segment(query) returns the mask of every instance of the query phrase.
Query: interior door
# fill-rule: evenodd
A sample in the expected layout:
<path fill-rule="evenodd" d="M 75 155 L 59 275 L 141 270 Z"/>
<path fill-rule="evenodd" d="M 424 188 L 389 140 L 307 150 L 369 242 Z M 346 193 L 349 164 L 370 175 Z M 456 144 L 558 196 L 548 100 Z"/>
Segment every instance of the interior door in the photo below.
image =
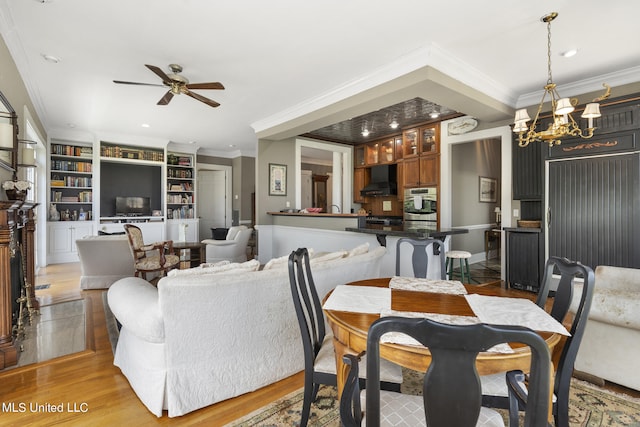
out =
<path fill-rule="evenodd" d="M 227 196 L 226 192 L 227 186 L 226 182 L 227 176 L 225 170 L 199 170 L 197 178 L 198 192 L 198 211 L 200 219 L 200 240 L 212 238 L 211 228 L 228 228 L 228 222 L 226 206 Z"/>
<path fill-rule="evenodd" d="M 595 269 L 596 265 L 605 265 L 640 268 L 640 161 L 640 153 L 574 159 L 549 162 L 549 181 L 547 216 L 548 255 L 553 256 L 561 256 L 578 261 Z"/>

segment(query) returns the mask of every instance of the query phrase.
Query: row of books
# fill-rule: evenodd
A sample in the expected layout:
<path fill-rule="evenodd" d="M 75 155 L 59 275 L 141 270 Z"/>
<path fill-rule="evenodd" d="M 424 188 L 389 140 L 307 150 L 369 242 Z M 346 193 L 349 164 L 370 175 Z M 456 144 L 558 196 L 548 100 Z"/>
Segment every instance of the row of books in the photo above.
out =
<path fill-rule="evenodd" d="M 180 183 L 178 184 L 171 184 L 169 190 L 170 191 L 193 191 L 193 185 L 190 183 Z"/>
<path fill-rule="evenodd" d="M 101 151 L 101 156 L 104 157 L 127 159 L 155 161 L 164 162 L 164 153 L 160 151 L 147 150 L 127 148 L 116 146 L 102 146 Z"/>
<path fill-rule="evenodd" d="M 83 162 L 60 160 L 51 160 L 51 170 L 61 171 L 84 172 L 88 173 L 92 172 L 92 163 L 88 162 Z"/>
<path fill-rule="evenodd" d="M 91 147 L 85 146 L 76 146 L 57 144 L 51 144 L 51 153 L 55 155 L 60 155 L 80 157 L 91 158 L 93 153 Z"/>
<path fill-rule="evenodd" d="M 194 218 L 194 209 L 189 207 L 185 205 L 178 209 L 167 209 L 167 219 L 190 219 Z"/>
<path fill-rule="evenodd" d="M 184 204 L 182 203 L 192 204 L 193 202 L 193 197 L 192 195 L 184 194 L 168 194 L 167 197 L 167 203 L 172 204 Z"/>
<path fill-rule="evenodd" d="M 80 202 L 85 203 L 92 203 L 92 191 L 83 191 L 79 192 L 76 196 L 64 196 L 61 192 L 57 191 L 53 191 L 51 199 L 53 203 L 76 203 Z"/>
<path fill-rule="evenodd" d="M 53 176 L 51 180 L 51 186 L 54 187 L 92 187 L 92 178 L 88 177 L 65 176 L 61 177 L 57 176 Z"/>

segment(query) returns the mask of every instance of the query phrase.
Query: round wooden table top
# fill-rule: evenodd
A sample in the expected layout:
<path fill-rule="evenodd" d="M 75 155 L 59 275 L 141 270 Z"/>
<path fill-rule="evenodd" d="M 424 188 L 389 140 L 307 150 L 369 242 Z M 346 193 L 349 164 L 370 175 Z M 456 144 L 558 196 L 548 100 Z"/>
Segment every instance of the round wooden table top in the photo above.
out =
<path fill-rule="evenodd" d="M 367 334 L 370 325 L 381 316 L 377 314 L 370 314 L 325 310 L 326 317 L 333 331 L 336 350 L 336 360 L 339 371 L 342 367 L 342 356 L 346 351 L 356 353 L 366 350 Z M 408 291 L 392 289 L 391 310 L 468 316 L 475 316 L 473 312 L 462 295 Z M 477 368 L 480 376 L 514 369 L 520 369 L 528 373 L 530 362 L 530 351 L 528 347 L 515 343 L 512 346 L 514 353 L 498 353 L 490 352 L 480 353 L 477 358 Z M 425 372 L 430 362 L 430 353 L 426 347 L 387 343 L 381 343 L 381 357 L 410 369 Z M 468 292 L 482 295 L 526 298 L 535 300 L 535 295 L 524 291 L 508 290 L 496 285 L 464 285 Z M 353 286 L 365 286 L 388 287 L 390 278 L 377 278 L 348 283 Z M 546 341 L 551 353 L 562 338 L 561 334 L 539 332 Z"/>

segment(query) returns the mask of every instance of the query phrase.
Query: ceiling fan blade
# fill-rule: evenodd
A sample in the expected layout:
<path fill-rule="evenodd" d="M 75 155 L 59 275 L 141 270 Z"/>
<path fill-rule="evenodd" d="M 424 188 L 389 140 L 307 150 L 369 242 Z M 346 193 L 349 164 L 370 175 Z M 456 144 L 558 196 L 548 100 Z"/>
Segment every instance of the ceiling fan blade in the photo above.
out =
<path fill-rule="evenodd" d="M 217 82 L 210 82 L 208 83 L 194 83 L 188 84 L 185 86 L 189 89 L 225 89 L 224 87 L 221 83 Z"/>
<path fill-rule="evenodd" d="M 163 97 L 157 104 L 158 105 L 166 105 L 170 102 L 174 95 L 171 91 L 168 91 Z"/>
<path fill-rule="evenodd" d="M 155 84 L 147 83 L 133 82 L 125 81 L 113 80 L 113 82 L 118 84 L 137 85 L 152 86 L 163 87 L 167 87 L 163 84 Z"/>
<path fill-rule="evenodd" d="M 166 73 L 156 66 L 145 64 L 145 66 L 157 75 L 163 80 L 163 83 L 170 86 L 172 82 L 171 78 L 168 77 Z"/>
<path fill-rule="evenodd" d="M 218 107 L 220 104 L 215 101 L 192 92 L 185 88 L 183 91 L 183 93 L 212 107 Z"/>

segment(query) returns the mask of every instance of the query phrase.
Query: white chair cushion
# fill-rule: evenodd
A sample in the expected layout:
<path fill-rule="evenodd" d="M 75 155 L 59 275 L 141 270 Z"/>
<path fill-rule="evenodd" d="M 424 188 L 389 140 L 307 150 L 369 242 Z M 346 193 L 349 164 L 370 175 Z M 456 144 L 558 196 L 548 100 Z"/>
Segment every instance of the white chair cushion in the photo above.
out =
<path fill-rule="evenodd" d="M 314 364 L 314 369 L 319 372 L 334 374 L 336 374 L 336 369 L 335 356 L 333 344 L 333 335 L 326 335 Z M 401 367 L 385 360 L 381 361 L 380 375 L 381 381 L 393 383 L 401 384 L 403 379 Z M 360 378 L 366 378 L 366 356 L 362 358 L 362 359 L 359 365 Z"/>
<path fill-rule="evenodd" d="M 504 372 L 493 374 L 480 376 L 482 390 L 482 394 L 487 396 L 508 397 L 508 388 L 506 380 L 506 373 Z M 523 390 L 526 390 L 524 383 L 520 383 Z M 557 401 L 555 393 L 553 396 L 553 402 Z"/>
<path fill-rule="evenodd" d="M 380 425 L 397 427 L 401 426 L 414 427 L 427 426 L 425 418 L 423 403 L 423 397 L 380 390 Z M 503 417 L 496 411 L 489 408 L 481 407 L 480 413 L 476 426 L 495 427 L 505 427 Z M 361 404 L 363 411 L 366 406 L 366 390 L 361 391 Z M 362 425 L 366 425 L 365 417 L 363 416 Z"/>

